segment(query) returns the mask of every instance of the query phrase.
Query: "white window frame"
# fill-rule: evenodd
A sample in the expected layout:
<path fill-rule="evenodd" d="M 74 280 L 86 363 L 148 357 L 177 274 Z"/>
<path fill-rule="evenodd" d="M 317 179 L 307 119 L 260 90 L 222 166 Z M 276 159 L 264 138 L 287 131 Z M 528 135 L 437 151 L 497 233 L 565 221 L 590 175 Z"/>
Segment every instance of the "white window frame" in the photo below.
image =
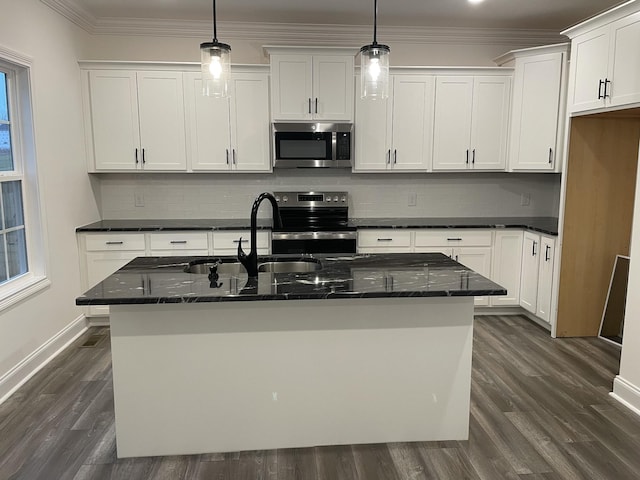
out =
<path fill-rule="evenodd" d="M 32 60 L 28 57 L 0 46 L 0 68 L 6 75 L 9 105 L 11 145 L 14 165 L 14 170 L 10 172 L 0 172 L 0 181 L 21 180 L 27 257 L 27 272 L 0 285 L 0 311 L 5 309 L 43 289 L 50 285 L 47 273 L 48 258 L 44 230 L 44 211 L 40 201 L 38 174 L 37 170 L 31 82 Z"/>

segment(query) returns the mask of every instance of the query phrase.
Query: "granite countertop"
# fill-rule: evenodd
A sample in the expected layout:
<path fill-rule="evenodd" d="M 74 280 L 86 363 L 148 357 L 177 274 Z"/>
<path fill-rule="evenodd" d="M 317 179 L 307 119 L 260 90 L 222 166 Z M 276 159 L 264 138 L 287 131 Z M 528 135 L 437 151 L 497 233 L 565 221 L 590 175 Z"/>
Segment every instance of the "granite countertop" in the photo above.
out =
<path fill-rule="evenodd" d="M 552 235 L 558 235 L 558 219 L 554 217 L 461 217 L 408 218 L 353 218 L 349 220 L 349 226 L 360 229 L 373 228 L 411 229 L 424 228 L 522 228 Z M 180 219 L 158 220 L 103 220 L 76 228 L 76 232 L 135 232 L 158 231 L 195 230 L 238 230 L 249 229 L 250 223 L 248 219 Z M 272 219 L 258 219 L 258 229 L 271 229 Z"/>
<path fill-rule="evenodd" d="M 350 225 L 360 229 L 373 228 L 411 229 L 416 228 L 522 228 L 552 235 L 558 235 L 558 218 L 554 217 L 442 217 L 420 218 L 356 218 L 350 219 Z"/>
<path fill-rule="evenodd" d="M 202 230 L 206 231 L 217 230 L 239 230 L 250 229 L 250 221 L 248 217 L 247 219 L 185 219 L 147 220 L 143 219 L 113 220 L 102 220 L 76 228 L 76 232 L 132 232 L 165 231 Z M 272 219 L 258 219 L 258 229 L 271 229 L 272 223 Z"/>
<path fill-rule="evenodd" d="M 100 305 L 178 303 L 233 301 L 402 297 L 430 297 L 504 295 L 507 291 L 502 287 L 440 253 L 427 254 L 383 254 L 338 256 L 332 255 L 297 256 L 287 255 L 260 257 L 258 263 L 271 260 L 293 260 L 320 261 L 321 269 L 310 273 L 260 273 L 258 279 L 249 279 L 243 267 L 240 274 L 224 274 L 221 266 L 218 278 L 212 281 L 206 273 L 186 273 L 185 268 L 192 262 L 202 262 L 218 258 L 224 263 L 236 262 L 234 257 L 138 257 L 75 300 L 77 305 Z"/>

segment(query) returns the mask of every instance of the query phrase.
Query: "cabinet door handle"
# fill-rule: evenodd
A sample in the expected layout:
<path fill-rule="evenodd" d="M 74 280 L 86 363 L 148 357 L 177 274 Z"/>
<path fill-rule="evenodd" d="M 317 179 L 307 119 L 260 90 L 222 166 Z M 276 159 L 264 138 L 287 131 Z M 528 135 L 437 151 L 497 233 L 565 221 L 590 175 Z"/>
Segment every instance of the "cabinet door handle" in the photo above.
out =
<path fill-rule="evenodd" d="M 473 149 L 472 154 L 472 164 L 475 164 L 475 161 L 476 151 L 477 150 Z"/>
<path fill-rule="evenodd" d="M 598 95 L 598 99 L 603 99 L 604 97 L 602 94 L 602 88 L 605 83 L 602 79 L 599 80 Z"/>
<path fill-rule="evenodd" d="M 377 241 L 380 242 L 390 242 L 394 240 L 391 238 L 378 238 Z"/>
<path fill-rule="evenodd" d="M 226 149 L 226 164 L 229 165 L 229 151 L 230 150 Z"/>
<path fill-rule="evenodd" d="M 604 93 L 603 98 L 610 98 L 610 94 L 608 92 L 608 85 L 612 83 L 611 82 L 609 79 L 605 78 L 604 85 Z"/>
<path fill-rule="evenodd" d="M 549 255 L 551 248 L 549 245 L 547 245 L 545 251 L 545 260 L 547 263 L 550 259 L 550 255 Z"/>
<path fill-rule="evenodd" d="M 146 149 L 142 148 L 142 163 L 144 164 L 146 163 L 145 154 L 145 150 Z"/>
<path fill-rule="evenodd" d="M 393 164 L 395 165 L 397 162 L 397 149 L 394 149 L 394 157 Z"/>
<path fill-rule="evenodd" d="M 107 240 L 106 245 L 122 245 L 125 243 L 122 241 L 108 241 Z"/>
<path fill-rule="evenodd" d="M 461 241 L 464 239 L 457 237 L 453 238 L 447 238 L 448 241 Z"/>
<path fill-rule="evenodd" d="M 389 164 L 391 163 L 391 151 L 392 150 L 388 149 L 386 157 L 386 163 Z"/>
<path fill-rule="evenodd" d="M 135 163 L 138 164 L 139 164 L 138 153 L 138 148 L 136 148 L 135 151 Z"/>
<path fill-rule="evenodd" d="M 466 164 L 469 164 L 469 149 L 467 149 L 466 152 Z"/>
<path fill-rule="evenodd" d="M 233 165 L 235 165 L 237 164 L 236 151 L 235 149 L 232 149 L 232 159 Z"/>
<path fill-rule="evenodd" d="M 310 97 L 308 100 L 308 113 L 310 114 L 312 113 L 312 109 L 311 105 L 312 101 Z"/>
<path fill-rule="evenodd" d="M 318 98 L 315 98 L 315 112 L 317 115 L 318 111 Z"/>
<path fill-rule="evenodd" d="M 532 256 L 536 256 L 537 255 L 536 248 L 538 242 L 534 241 L 532 245 Z"/>
<path fill-rule="evenodd" d="M 172 244 L 187 244 L 187 241 L 185 240 L 173 240 L 169 242 Z"/>
<path fill-rule="evenodd" d="M 553 149 L 551 148 L 549 148 L 549 154 L 548 163 L 551 165 L 553 162 Z"/>

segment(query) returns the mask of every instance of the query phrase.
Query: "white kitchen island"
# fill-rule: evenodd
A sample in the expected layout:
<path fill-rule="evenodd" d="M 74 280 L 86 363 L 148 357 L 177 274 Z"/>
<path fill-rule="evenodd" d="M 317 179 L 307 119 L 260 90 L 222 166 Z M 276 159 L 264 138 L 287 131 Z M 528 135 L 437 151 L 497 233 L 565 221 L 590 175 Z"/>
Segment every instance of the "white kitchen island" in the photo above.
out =
<path fill-rule="evenodd" d="M 173 273 L 173 281 L 193 291 L 192 296 L 157 296 L 170 282 L 170 267 L 146 274 L 144 265 L 131 264 L 114 275 L 113 284 L 122 286 L 120 292 L 102 289 L 102 301 L 111 304 L 111 334 L 118 457 L 173 455 L 327 445 L 467 439 L 468 433 L 473 327 L 473 294 L 500 294 L 503 289 L 441 254 L 401 255 L 379 273 L 369 273 L 365 286 L 358 268 L 371 272 L 371 262 L 388 256 L 359 256 L 350 260 L 321 258 L 326 274 L 268 275 L 261 279 L 252 301 L 241 293 L 216 290 L 220 301 L 210 302 L 188 274 Z M 127 284 L 140 286 L 140 276 L 149 283 L 136 298 L 125 299 Z M 79 304 L 101 301 L 95 289 L 78 299 Z M 339 272 L 350 277 L 337 289 Z M 264 282 L 271 284 L 271 293 L 264 293 Z M 353 289 L 353 278 L 359 278 L 358 292 Z M 395 281 L 379 280 L 394 275 Z M 142 303 L 157 297 L 156 303 Z"/>

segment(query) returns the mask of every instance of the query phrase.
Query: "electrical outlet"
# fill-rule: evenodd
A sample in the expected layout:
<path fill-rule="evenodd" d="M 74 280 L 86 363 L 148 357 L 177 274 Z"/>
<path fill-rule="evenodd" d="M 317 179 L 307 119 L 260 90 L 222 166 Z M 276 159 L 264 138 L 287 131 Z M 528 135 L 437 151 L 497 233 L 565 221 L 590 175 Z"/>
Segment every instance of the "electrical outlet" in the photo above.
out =
<path fill-rule="evenodd" d="M 134 197 L 134 201 L 135 207 L 144 207 L 144 196 L 142 192 L 135 192 Z"/>
<path fill-rule="evenodd" d="M 522 193 L 521 196 L 521 206 L 529 206 L 530 204 L 530 194 L 528 193 Z"/>
<path fill-rule="evenodd" d="M 417 194 L 415 193 L 409 193 L 408 196 L 408 206 L 416 206 L 417 204 Z"/>

